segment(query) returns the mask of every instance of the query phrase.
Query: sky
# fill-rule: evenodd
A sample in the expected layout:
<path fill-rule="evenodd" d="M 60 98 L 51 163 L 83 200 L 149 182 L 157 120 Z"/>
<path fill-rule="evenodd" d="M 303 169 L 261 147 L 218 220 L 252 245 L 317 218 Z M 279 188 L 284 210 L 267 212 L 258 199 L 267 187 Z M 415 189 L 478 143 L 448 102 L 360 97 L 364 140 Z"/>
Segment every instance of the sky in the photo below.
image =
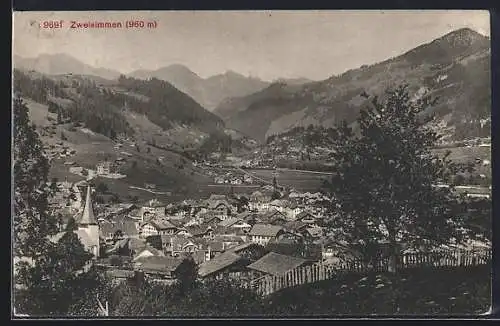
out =
<path fill-rule="evenodd" d="M 13 20 L 13 54 L 25 57 L 35 57 L 41 54 L 66 53 L 92 66 L 108 68 L 127 73 L 139 69 L 156 69 L 173 64 L 183 64 L 204 78 L 231 70 L 246 75 L 268 80 L 303 77 L 315 80 L 321 80 L 365 64 L 372 64 L 398 55 L 459 28 L 468 27 L 486 36 L 490 35 L 489 11 L 423 11 L 242 11 L 238 12 L 218 11 L 177 11 L 65 12 L 15 12 Z M 128 20 L 155 21 L 157 28 L 128 29 L 124 28 L 106 29 L 70 29 L 70 21 L 122 22 L 122 27 Z M 38 25 L 44 21 L 57 21 L 63 20 L 62 28 L 42 29 Z"/>

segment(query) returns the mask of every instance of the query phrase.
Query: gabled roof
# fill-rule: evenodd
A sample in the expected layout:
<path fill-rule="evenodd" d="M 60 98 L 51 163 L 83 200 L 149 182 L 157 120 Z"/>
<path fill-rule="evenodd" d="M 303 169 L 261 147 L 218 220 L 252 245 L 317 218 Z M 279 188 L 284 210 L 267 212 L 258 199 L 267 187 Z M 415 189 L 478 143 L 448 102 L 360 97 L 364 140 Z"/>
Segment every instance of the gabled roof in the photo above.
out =
<path fill-rule="evenodd" d="M 252 228 L 249 233 L 249 235 L 263 236 L 274 237 L 281 231 L 283 231 L 283 227 L 269 224 L 255 224 Z"/>
<path fill-rule="evenodd" d="M 87 188 L 87 192 L 85 204 L 81 218 L 79 220 L 79 224 L 87 225 L 94 224 L 92 225 L 97 225 L 97 220 L 94 213 L 91 198 L 91 189 L 89 185 Z"/>
<path fill-rule="evenodd" d="M 291 231 L 297 231 L 307 227 L 307 224 L 301 221 L 288 221 L 284 226 L 285 229 Z"/>
<path fill-rule="evenodd" d="M 154 255 L 151 257 L 163 257 L 164 255 L 163 251 L 157 249 L 147 244 L 146 245 L 138 250 L 137 251 L 133 260 L 135 261 L 138 260 L 145 258 L 143 257 L 139 257 L 140 253 L 141 253 L 147 250 L 148 251 L 152 253 Z M 147 256 L 150 257 L 152 256 Z"/>
<path fill-rule="evenodd" d="M 219 223 L 218 222 L 218 226 L 225 227 L 231 227 L 231 226 L 240 222 L 243 222 L 243 220 L 239 218 L 235 217 L 236 218 L 231 218 L 224 220 Z"/>
<path fill-rule="evenodd" d="M 232 247 L 227 250 L 228 251 L 236 253 L 238 253 L 246 249 L 251 247 L 264 248 L 264 247 L 256 243 L 250 242 L 246 242 L 236 246 Z"/>
<path fill-rule="evenodd" d="M 154 228 L 158 230 L 177 229 L 177 227 L 168 221 L 164 220 L 160 221 L 161 220 L 153 220 L 149 222 Z"/>
<path fill-rule="evenodd" d="M 224 269 L 242 260 L 242 257 L 232 252 L 226 252 L 219 255 L 210 260 L 205 262 L 200 265 L 198 273 L 201 277 L 205 277 L 211 274 L 215 273 Z"/>
<path fill-rule="evenodd" d="M 185 259 L 181 258 L 167 257 L 153 256 L 148 257 L 143 257 L 139 258 L 136 262 L 141 264 L 141 268 L 145 271 L 170 272 L 175 271 Z"/>
<path fill-rule="evenodd" d="M 230 208 L 231 206 L 227 200 L 218 200 L 212 201 L 210 200 L 208 204 L 208 208 L 213 209 L 214 209 L 220 206 L 221 205 L 226 206 L 224 207 Z"/>
<path fill-rule="evenodd" d="M 113 234 L 119 230 L 123 233 L 124 236 L 133 236 L 139 234 L 136 226 L 135 221 L 129 220 L 118 220 L 116 221 L 104 221 L 99 224 L 100 233 L 105 237 L 109 234 Z"/>
<path fill-rule="evenodd" d="M 301 258 L 290 256 L 282 255 L 274 252 L 270 252 L 262 258 L 247 266 L 250 269 L 259 271 L 270 275 L 279 276 L 304 264 L 308 261 Z"/>

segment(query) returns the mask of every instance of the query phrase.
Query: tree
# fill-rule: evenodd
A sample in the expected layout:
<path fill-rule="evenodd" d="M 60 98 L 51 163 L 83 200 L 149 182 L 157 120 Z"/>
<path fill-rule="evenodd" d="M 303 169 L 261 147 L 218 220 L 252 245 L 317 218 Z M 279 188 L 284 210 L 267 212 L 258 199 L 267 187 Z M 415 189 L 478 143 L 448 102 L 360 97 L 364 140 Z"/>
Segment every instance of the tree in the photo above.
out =
<path fill-rule="evenodd" d="M 19 97 L 13 102 L 14 124 L 14 182 L 15 188 L 14 217 L 14 257 L 21 258 L 27 258 L 16 263 L 15 270 L 15 282 L 14 303 L 17 311 L 31 315 L 66 315 L 70 305 L 76 300 L 80 299 L 87 290 L 91 290 L 98 280 L 95 275 L 84 271 L 84 268 L 92 257 L 84 248 L 74 230 L 76 226 L 74 222 L 70 220 L 64 233 L 56 238 L 58 230 L 58 219 L 48 212 L 48 199 L 54 191 L 47 181 L 49 166 L 48 162 L 44 155 L 42 144 L 34 128 L 29 124 L 28 109 Z"/>
<path fill-rule="evenodd" d="M 183 294 L 188 293 L 197 285 L 198 271 L 198 267 L 196 263 L 192 257 L 188 257 L 182 262 L 178 268 L 176 276 L 179 282 L 180 289 Z"/>
<path fill-rule="evenodd" d="M 21 98 L 16 98 L 13 104 L 14 126 L 14 135 L 13 139 L 14 147 L 13 157 L 14 161 L 14 184 L 15 188 L 14 217 L 14 255 L 20 257 L 29 257 L 36 261 L 49 245 L 48 237 L 57 233 L 57 220 L 48 213 L 48 198 L 52 193 L 47 179 L 49 168 L 49 163 L 43 151 L 43 146 L 35 129 L 30 123 L 28 115 L 28 109 Z"/>
<path fill-rule="evenodd" d="M 397 255 L 402 244 L 417 248 L 430 247 L 455 240 L 460 242 L 463 237 L 459 229 L 463 224 L 459 218 L 455 218 L 455 211 L 458 207 L 459 200 L 451 187 L 436 187 L 437 184 L 444 182 L 460 171 L 461 167 L 449 161 L 448 156 L 438 157 L 429 150 L 440 137 L 425 124 L 433 117 L 423 119 L 423 112 L 435 103 L 429 97 L 425 96 L 417 100 L 410 100 L 407 84 L 386 91 L 386 99 L 373 98 L 371 107 L 361 111 L 357 121 L 359 128 L 359 134 L 355 134 L 353 129 L 344 122 L 337 130 L 335 160 L 336 172 L 327 186 L 333 197 L 330 207 L 331 217 L 327 223 L 337 239 L 343 240 L 352 245 L 359 245 L 367 261 L 377 250 L 381 242 L 388 242 L 390 253 L 390 269 L 395 271 Z"/>
<path fill-rule="evenodd" d="M 97 184 L 96 188 L 96 192 L 103 194 L 105 194 L 109 191 L 108 187 L 105 183 L 101 182 Z"/>

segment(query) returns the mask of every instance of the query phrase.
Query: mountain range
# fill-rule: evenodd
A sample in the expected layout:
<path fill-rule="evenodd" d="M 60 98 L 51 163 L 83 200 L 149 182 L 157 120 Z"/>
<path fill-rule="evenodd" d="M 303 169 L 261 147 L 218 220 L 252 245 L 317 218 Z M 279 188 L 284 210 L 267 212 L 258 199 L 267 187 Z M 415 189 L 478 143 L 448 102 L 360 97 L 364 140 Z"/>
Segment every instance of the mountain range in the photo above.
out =
<path fill-rule="evenodd" d="M 269 86 L 270 82 L 264 81 L 258 78 L 244 76 L 238 73 L 231 71 L 205 78 L 199 76 L 187 67 L 179 64 L 174 64 L 154 70 L 137 70 L 126 75 L 138 79 L 146 79 L 155 78 L 166 81 L 188 95 L 205 108 L 210 111 L 217 107 L 226 97 L 238 97 L 247 95 L 261 90 Z M 122 74 L 118 71 L 104 68 L 97 68 L 90 65 L 86 64 L 71 56 L 66 54 L 43 54 L 35 58 L 26 58 L 14 55 L 14 66 L 19 69 L 38 72 L 49 75 L 70 74 L 92 76 L 113 80 L 118 78 Z M 292 79 L 284 79 L 287 83 L 294 84 L 299 84 L 311 81 L 304 78 L 294 78 Z"/>
<path fill-rule="evenodd" d="M 449 33 L 428 43 L 417 47 L 401 55 L 376 64 L 362 66 L 325 80 L 296 85 L 280 81 L 274 83 L 258 92 L 245 96 L 226 99 L 213 111 L 225 121 L 227 127 L 237 130 L 250 137 L 262 142 L 269 136 L 281 133 L 298 126 L 319 125 L 330 127 L 345 119 L 349 124 L 355 120 L 361 108 L 368 104 L 369 96 L 383 94 L 385 89 L 404 82 L 409 84 L 411 92 L 416 96 L 426 93 L 438 99 L 437 105 L 432 109 L 453 129 L 456 124 L 489 119 L 491 111 L 490 60 L 490 39 L 466 27 Z"/>

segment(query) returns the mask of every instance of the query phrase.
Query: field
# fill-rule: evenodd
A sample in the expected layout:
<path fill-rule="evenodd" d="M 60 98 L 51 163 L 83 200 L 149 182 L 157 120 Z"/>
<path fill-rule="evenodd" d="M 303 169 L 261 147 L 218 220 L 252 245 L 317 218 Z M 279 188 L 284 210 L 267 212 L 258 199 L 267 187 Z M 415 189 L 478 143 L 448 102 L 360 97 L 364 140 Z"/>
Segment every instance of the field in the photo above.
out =
<path fill-rule="evenodd" d="M 271 183 L 276 172 L 276 178 L 278 185 L 293 188 L 300 191 L 308 192 L 315 192 L 319 190 L 322 186 L 324 181 L 328 179 L 328 175 L 324 174 L 305 172 L 296 171 L 290 170 L 278 170 L 280 171 L 259 169 L 251 170 L 253 169 L 244 170 L 252 175 L 265 180 Z"/>
<path fill-rule="evenodd" d="M 446 315 L 457 316 L 476 315 L 486 312 L 489 308 L 491 300 L 491 266 L 480 266 L 478 267 L 469 267 L 434 269 L 421 268 L 405 270 L 393 275 L 388 273 L 346 274 L 335 279 L 284 290 L 273 295 L 267 301 L 267 315 L 280 316 L 308 316 L 321 317 L 375 315 L 385 316 L 396 315 L 405 316 Z"/>

